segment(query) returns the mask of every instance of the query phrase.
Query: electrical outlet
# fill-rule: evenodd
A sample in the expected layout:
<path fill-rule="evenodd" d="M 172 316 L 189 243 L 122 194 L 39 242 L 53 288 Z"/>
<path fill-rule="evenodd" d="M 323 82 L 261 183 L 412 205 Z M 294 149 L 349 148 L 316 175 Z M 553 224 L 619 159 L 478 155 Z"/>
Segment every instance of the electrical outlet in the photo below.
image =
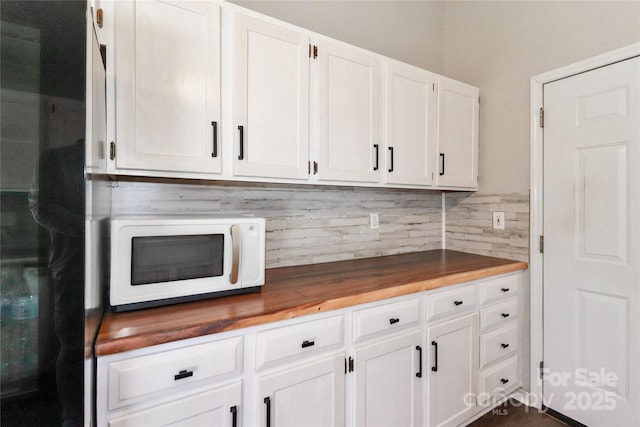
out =
<path fill-rule="evenodd" d="M 504 230 L 505 228 L 505 216 L 504 212 L 494 211 L 493 214 L 493 229 Z"/>
<path fill-rule="evenodd" d="M 370 229 L 378 229 L 379 224 L 379 220 L 378 213 L 370 213 Z"/>

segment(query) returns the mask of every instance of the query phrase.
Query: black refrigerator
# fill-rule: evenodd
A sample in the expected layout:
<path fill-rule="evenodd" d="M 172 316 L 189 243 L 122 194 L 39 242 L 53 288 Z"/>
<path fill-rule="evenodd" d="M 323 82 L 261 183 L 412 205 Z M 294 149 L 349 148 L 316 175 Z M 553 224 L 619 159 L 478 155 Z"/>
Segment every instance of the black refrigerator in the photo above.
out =
<path fill-rule="evenodd" d="M 1 315 L 0 389 L 2 402 L 0 425 L 5 426 L 67 426 L 84 425 L 85 389 L 84 385 L 85 351 L 84 257 L 85 191 L 86 177 L 84 165 L 87 2 L 83 1 L 4 1 L 0 2 L 0 72 L 1 123 L 0 132 L 0 271 Z"/>

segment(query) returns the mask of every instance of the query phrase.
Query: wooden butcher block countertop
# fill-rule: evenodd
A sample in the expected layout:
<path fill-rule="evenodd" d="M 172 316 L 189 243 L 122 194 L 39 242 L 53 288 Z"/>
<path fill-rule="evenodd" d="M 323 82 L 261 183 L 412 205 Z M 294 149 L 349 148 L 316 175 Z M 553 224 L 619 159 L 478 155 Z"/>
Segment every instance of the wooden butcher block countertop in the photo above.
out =
<path fill-rule="evenodd" d="M 278 321 L 380 300 L 515 271 L 528 268 L 526 263 L 447 250 L 436 250 L 425 252 L 301 266 L 271 269 L 267 270 L 265 283 L 260 292 L 218 298 L 122 313 L 106 312 L 95 345 L 95 356 L 102 356 L 146 347 L 154 345 Z"/>

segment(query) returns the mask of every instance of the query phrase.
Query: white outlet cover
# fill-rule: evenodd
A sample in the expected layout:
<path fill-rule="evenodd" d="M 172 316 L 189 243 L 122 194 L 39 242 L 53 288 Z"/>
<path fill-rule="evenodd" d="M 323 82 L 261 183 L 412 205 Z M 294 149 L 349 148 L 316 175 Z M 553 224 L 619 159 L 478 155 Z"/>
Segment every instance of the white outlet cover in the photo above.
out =
<path fill-rule="evenodd" d="M 504 230 L 505 228 L 505 216 L 504 212 L 497 211 L 493 211 L 493 229 Z"/>
<path fill-rule="evenodd" d="M 370 213 L 370 229 L 378 229 L 379 224 L 379 220 L 378 213 Z"/>

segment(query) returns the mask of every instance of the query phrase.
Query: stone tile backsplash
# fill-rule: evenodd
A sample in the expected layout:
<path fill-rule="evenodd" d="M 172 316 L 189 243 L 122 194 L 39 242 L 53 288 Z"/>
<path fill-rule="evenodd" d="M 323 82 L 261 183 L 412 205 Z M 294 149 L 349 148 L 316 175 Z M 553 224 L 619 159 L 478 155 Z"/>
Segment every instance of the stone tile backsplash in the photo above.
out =
<path fill-rule="evenodd" d="M 455 250 L 528 262 L 529 254 L 529 191 L 514 193 L 503 194 L 461 193 L 446 193 L 445 198 L 446 221 L 445 244 L 447 249 Z M 493 230 L 492 225 L 492 211 L 500 211 L 505 212 L 505 230 Z"/>
<path fill-rule="evenodd" d="M 266 217 L 266 260 L 267 268 L 309 264 L 439 249 L 443 247 L 442 200 L 441 192 L 437 191 L 275 184 L 243 183 L 152 182 L 141 180 L 114 182 L 112 190 L 112 216 L 121 215 L 203 214 L 226 215 L 251 214 Z M 449 249 L 528 262 L 529 229 L 529 191 L 505 194 L 488 194 L 464 192 L 445 192 L 445 246 Z M 492 225 L 492 211 L 505 211 L 506 230 L 493 230 Z M 369 225 L 369 215 L 372 211 L 379 213 L 379 228 L 372 230 Z"/>
<path fill-rule="evenodd" d="M 336 261 L 438 249 L 442 248 L 442 193 L 435 191 L 323 186 L 300 186 L 280 184 L 198 183 L 147 182 L 143 181 L 120 181 L 112 185 L 112 216 L 144 214 L 154 215 L 171 214 L 217 214 L 226 215 L 251 214 L 266 217 L 266 264 L 268 268 Z M 379 213 L 379 229 L 370 230 L 369 215 L 372 211 Z"/>

